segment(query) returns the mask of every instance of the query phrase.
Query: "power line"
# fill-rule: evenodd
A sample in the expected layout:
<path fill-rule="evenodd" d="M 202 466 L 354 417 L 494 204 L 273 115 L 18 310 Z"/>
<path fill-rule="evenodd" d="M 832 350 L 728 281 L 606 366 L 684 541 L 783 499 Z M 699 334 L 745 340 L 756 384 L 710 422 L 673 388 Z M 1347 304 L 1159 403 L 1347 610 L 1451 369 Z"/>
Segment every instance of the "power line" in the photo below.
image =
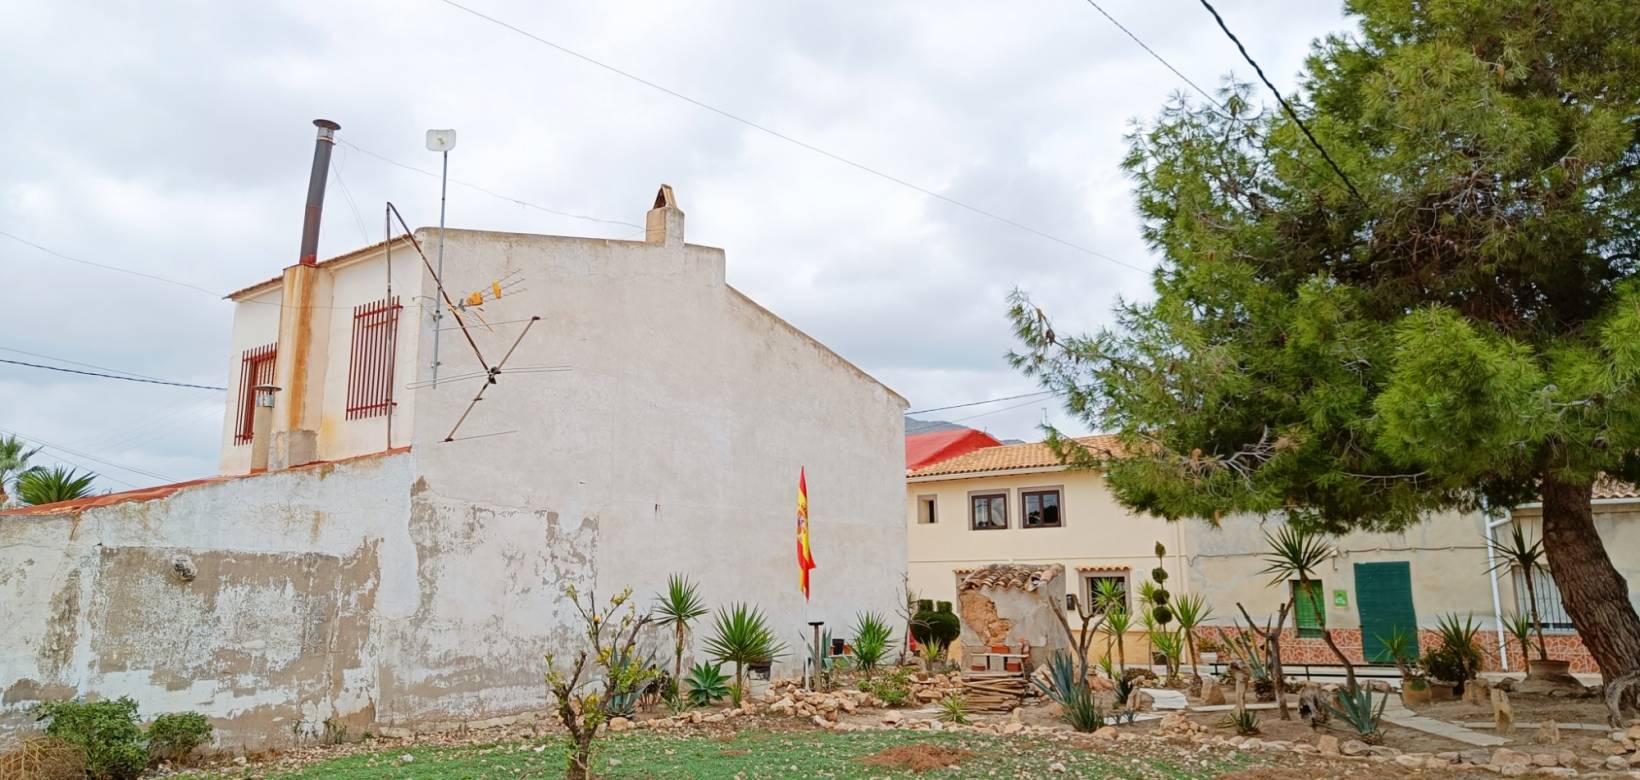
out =
<path fill-rule="evenodd" d="M 164 481 L 173 482 L 180 481 L 176 478 L 115 462 L 77 450 L 65 447 L 14 431 L 0 430 L 0 431 L 34 443 L 43 446 L 48 449 L 66 453 L 117 468 L 135 474 Z M 128 485 L 133 484 L 109 477 Z"/>
<path fill-rule="evenodd" d="M 1093 0 L 1085 0 L 1088 4 L 1164 66 L 1214 105 L 1221 105 L 1217 99 L 1175 67 L 1142 40 L 1134 33 L 1113 17 Z"/>
<path fill-rule="evenodd" d="M 0 363 L 15 365 L 81 375 L 150 384 L 216 391 L 225 391 L 226 387 L 200 385 L 163 380 L 149 379 L 105 373 L 58 367 L 0 358 Z"/>
<path fill-rule="evenodd" d="M 971 402 L 906 412 L 907 416 L 969 407 L 993 403 L 1054 394 L 1053 391 L 1040 391 L 1037 392 Z"/>
<path fill-rule="evenodd" d="M 1361 196 L 1349 178 L 1341 169 L 1288 102 L 1268 78 L 1262 69 L 1250 55 L 1239 39 L 1228 28 L 1221 15 L 1208 0 L 1199 0 L 1202 6 L 1208 10 L 1220 28 L 1235 45 L 1246 62 L 1252 66 L 1260 79 L 1276 98 L 1286 113 L 1301 130 L 1313 147 L 1318 150 L 1327 164 L 1342 181 L 1356 200 L 1362 200 Z"/>
<path fill-rule="evenodd" d="M 1038 402 L 1037 398 L 1020 404 L 1013 405 L 989 411 L 954 419 L 951 422 L 955 423 L 1010 411 L 1028 406 Z"/>
<path fill-rule="evenodd" d="M 1135 271 L 1144 272 L 1148 270 L 1009 218 L 964 202 L 863 164 L 689 96 L 606 63 L 451 0 L 438 0 L 442 3 L 595 66 L 730 120 L 848 166 L 938 200 L 1048 240 Z"/>
<path fill-rule="evenodd" d="M 49 355 L 4 347 L 0 347 L 0 351 L 8 352 L 70 364 L 109 372 L 118 373 L 140 378 L 157 380 L 159 378 L 113 368 L 71 360 Z"/>
<path fill-rule="evenodd" d="M 0 235 L 58 258 L 81 264 L 145 278 L 190 289 L 217 297 L 221 297 L 218 293 L 200 286 L 157 275 L 122 267 L 86 260 L 61 253 L 0 229 Z"/>

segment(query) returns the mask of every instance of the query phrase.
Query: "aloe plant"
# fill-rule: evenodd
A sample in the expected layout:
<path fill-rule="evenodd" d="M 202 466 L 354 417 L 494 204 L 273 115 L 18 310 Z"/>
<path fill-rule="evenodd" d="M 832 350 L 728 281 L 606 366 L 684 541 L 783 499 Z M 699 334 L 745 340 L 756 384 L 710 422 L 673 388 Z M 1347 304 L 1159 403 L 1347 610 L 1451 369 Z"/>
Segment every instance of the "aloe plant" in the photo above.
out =
<path fill-rule="evenodd" d="M 657 624 L 673 629 L 674 635 L 675 664 L 672 679 L 675 687 L 682 674 L 682 663 L 689 627 L 700 617 L 708 612 L 698 592 L 697 586 L 680 573 L 669 576 L 666 591 L 656 597 L 654 611 Z"/>
<path fill-rule="evenodd" d="M 1515 524 L 1508 541 L 1493 540 L 1489 543 L 1498 557 L 1488 571 L 1510 568 L 1519 570 L 1526 585 L 1528 595 L 1530 623 L 1536 630 L 1540 660 L 1548 660 L 1536 594 L 1535 580 L 1537 574 L 1547 571 L 1544 562 L 1546 558 L 1541 538 L 1529 543 L 1521 527 Z"/>
<path fill-rule="evenodd" d="M 741 602 L 719 610 L 714 619 L 714 634 L 706 642 L 707 650 L 715 660 L 735 663 L 735 685 L 731 692 L 735 706 L 740 706 L 745 690 L 745 667 L 752 664 L 769 663 L 786 652 L 786 645 L 775 638 L 764 615 L 758 608 Z"/>

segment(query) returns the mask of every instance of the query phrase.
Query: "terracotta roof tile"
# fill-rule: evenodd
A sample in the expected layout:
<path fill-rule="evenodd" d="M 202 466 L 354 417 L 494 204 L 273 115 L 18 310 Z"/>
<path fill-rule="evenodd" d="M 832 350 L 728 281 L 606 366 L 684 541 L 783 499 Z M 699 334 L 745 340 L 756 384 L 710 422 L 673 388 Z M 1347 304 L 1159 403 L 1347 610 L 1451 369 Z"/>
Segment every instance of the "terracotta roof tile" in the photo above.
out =
<path fill-rule="evenodd" d="M 993 564 L 969 570 L 958 570 L 958 574 L 968 572 L 959 586 L 959 590 L 1002 587 L 1034 591 L 1064 574 L 1064 565 L 1054 563 L 1050 564 Z"/>
<path fill-rule="evenodd" d="M 1640 488 L 1633 484 L 1623 482 L 1606 477 L 1601 477 L 1593 487 L 1593 498 L 1606 500 L 1619 499 L 1633 499 L 1640 498 Z"/>
<path fill-rule="evenodd" d="M 908 472 L 908 477 L 938 476 L 1055 467 L 1063 465 L 1046 444 L 1039 442 L 988 447 L 976 450 Z M 1079 438 L 1075 440 L 1084 446 L 1116 455 L 1121 452 L 1121 446 L 1113 433 Z"/>

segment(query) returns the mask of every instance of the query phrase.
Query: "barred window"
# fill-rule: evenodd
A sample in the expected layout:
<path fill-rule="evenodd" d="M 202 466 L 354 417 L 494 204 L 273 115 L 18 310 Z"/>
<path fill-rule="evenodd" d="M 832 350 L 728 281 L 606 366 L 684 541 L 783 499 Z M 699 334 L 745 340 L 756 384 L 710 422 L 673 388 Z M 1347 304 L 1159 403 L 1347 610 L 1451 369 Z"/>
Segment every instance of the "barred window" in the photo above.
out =
<path fill-rule="evenodd" d="M 350 420 L 386 415 L 393 404 L 393 389 L 398 319 L 400 308 L 399 299 L 395 296 L 354 307 L 351 351 L 349 365 L 346 418 Z"/>
<path fill-rule="evenodd" d="M 1538 569 L 1531 574 L 1537 605 L 1537 614 L 1545 631 L 1573 631 L 1574 627 L 1564 607 L 1560 592 L 1549 573 Z M 1518 568 L 1514 571 L 1517 613 L 1523 616 L 1531 617 L 1531 598 L 1527 586 L 1525 573 Z"/>
<path fill-rule="evenodd" d="M 245 444 L 252 442 L 255 401 L 254 388 L 259 385 L 271 385 L 273 381 L 277 347 L 277 342 L 246 350 L 242 354 L 241 372 L 236 397 L 236 423 L 234 445 Z"/>

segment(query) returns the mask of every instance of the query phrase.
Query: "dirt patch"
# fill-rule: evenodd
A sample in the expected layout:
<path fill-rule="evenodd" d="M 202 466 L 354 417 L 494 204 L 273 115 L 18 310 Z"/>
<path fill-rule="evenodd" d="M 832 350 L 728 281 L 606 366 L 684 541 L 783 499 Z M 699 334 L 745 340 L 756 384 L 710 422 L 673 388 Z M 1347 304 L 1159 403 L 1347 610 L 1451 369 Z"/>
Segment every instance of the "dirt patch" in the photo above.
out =
<path fill-rule="evenodd" d="M 970 750 L 922 743 L 895 746 L 885 749 L 873 755 L 860 759 L 861 763 L 870 766 L 888 769 L 906 769 L 917 772 L 957 766 L 964 760 L 974 755 Z"/>
<path fill-rule="evenodd" d="M 719 752 L 719 756 L 726 757 L 736 757 L 746 755 L 751 751 L 743 749 L 726 749 Z"/>

